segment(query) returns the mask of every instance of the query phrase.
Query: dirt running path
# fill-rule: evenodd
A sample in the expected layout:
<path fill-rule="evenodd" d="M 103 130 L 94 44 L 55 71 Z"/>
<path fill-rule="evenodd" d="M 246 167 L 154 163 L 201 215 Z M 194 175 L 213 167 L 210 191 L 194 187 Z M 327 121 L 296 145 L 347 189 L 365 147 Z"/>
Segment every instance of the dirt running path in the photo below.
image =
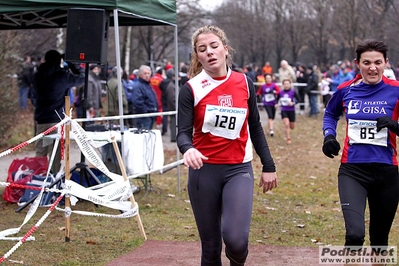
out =
<path fill-rule="evenodd" d="M 123 256 L 122 256 L 107 264 L 107 266 L 125 266 L 129 265 L 152 266 L 196 266 L 200 265 L 200 242 L 161 241 L 147 240 L 142 246 Z M 309 266 L 318 265 L 318 248 L 302 247 L 290 247 L 263 245 L 249 245 L 249 254 L 246 265 L 251 266 L 267 266 L 298 265 Z M 229 265 L 229 263 L 223 252 L 223 265 Z"/>

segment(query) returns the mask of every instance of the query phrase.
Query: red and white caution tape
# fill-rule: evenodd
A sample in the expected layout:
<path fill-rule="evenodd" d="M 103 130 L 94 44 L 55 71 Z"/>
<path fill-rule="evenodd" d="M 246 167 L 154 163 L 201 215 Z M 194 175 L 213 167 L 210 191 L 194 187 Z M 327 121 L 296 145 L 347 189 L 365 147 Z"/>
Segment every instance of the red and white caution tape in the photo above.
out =
<path fill-rule="evenodd" d="M 29 140 L 19 144 L 16 146 L 0 153 L 0 158 L 7 155 L 11 154 L 11 153 L 20 149 L 38 140 L 56 129 L 63 124 L 64 124 L 71 120 L 69 117 L 66 117 L 57 124 L 51 127 L 45 131 L 37 135 Z"/>
<path fill-rule="evenodd" d="M 25 235 L 22 239 L 18 241 L 18 243 L 14 245 L 11 249 L 0 258 L 0 263 L 1 263 L 6 259 L 14 252 L 27 240 L 31 237 L 31 236 L 50 214 L 52 211 L 58 204 L 64 195 L 63 192 L 57 199 L 46 212 L 39 220 Z"/>

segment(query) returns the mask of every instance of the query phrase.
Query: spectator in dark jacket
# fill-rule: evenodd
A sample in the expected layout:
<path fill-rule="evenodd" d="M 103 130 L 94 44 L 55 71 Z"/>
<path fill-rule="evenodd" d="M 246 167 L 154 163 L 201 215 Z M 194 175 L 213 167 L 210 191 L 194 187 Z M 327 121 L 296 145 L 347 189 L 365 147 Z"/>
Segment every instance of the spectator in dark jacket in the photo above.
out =
<path fill-rule="evenodd" d="M 175 76 L 175 72 L 174 72 L 173 68 L 166 70 L 166 79 L 165 79 L 161 82 L 159 86 L 162 92 L 162 97 L 161 97 L 163 112 L 171 111 L 168 109 L 167 102 L 167 88 L 169 84 L 172 80 L 173 76 Z M 162 135 L 164 135 L 168 130 L 168 116 L 166 115 L 163 116 L 162 125 Z"/>
<path fill-rule="evenodd" d="M 20 108 L 25 109 L 27 109 L 27 99 L 29 95 L 32 88 L 33 78 L 34 66 L 31 62 L 31 58 L 30 56 L 26 56 L 23 64 L 21 74 L 20 72 L 18 76 L 19 90 L 19 98 Z M 35 105 L 34 100 L 33 98 L 32 103 L 34 105 Z"/>
<path fill-rule="evenodd" d="M 91 64 L 88 79 L 87 93 L 86 100 L 86 117 L 89 118 L 94 118 L 100 116 L 100 110 L 102 107 L 102 87 L 100 75 L 101 71 L 101 65 Z"/>
<path fill-rule="evenodd" d="M 183 65 L 180 70 L 179 75 L 179 87 L 182 87 L 189 79 L 188 74 L 187 76 L 188 71 L 188 67 L 187 65 Z"/>
<path fill-rule="evenodd" d="M 296 82 L 299 83 L 307 83 L 307 77 L 306 70 L 306 66 L 300 63 L 297 64 L 296 78 Z M 305 98 L 306 92 L 305 94 L 306 87 L 302 86 L 298 86 L 297 89 L 298 95 L 300 99 L 299 103 L 300 105 L 299 110 L 300 108 L 299 114 L 302 115 L 304 114 L 305 108 Z"/>
<path fill-rule="evenodd" d="M 253 66 L 247 66 L 247 72 L 245 74 L 252 79 L 253 82 L 256 82 L 257 81 L 256 74 L 252 67 Z"/>
<path fill-rule="evenodd" d="M 176 99 L 175 101 L 176 95 L 176 94 L 175 74 L 173 69 L 169 69 L 169 75 L 172 77 L 171 80 L 166 87 L 166 91 L 162 93 L 165 94 L 167 110 L 170 111 L 176 111 Z M 176 142 L 176 115 L 170 115 L 170 120 L 169 125 L 170 125 L 169 129 L 170 129 L 171 142 Z"/>
<path fill-rule="evenodd" d="M 157 97 L 154 91 L 150 85 L 151 69 L 149 66 L 143 65 L 139 68 L 138 80 L 134 83 L 133 90 L 133 95 L 132 100 L 135 114 L 140 114 L 153 113 L 158 111 L 158 104 Z M 136 124 L 137 128 L 141 128 L 151 130 L 153 126 L 155 120 L 155 116 L 153 117 L 148 117 L 136 118 Z"/>
<path fill-rule="evenodd" d="M 307 68 L 307 84 L 306 91 L 309 97 L 310 109 L 309 117 L 317 117 L 317 116 L 319 112 L 317 104 L 317 97 L 319 97 L 318 80 L 318 76 L 314 71 L 313 66 L 311 63 Z"/>
<path fill-rule="evenodd" d="M 50 50 L 45 55 L 45 62 L 40 65 L 34 77 L 34 86 L 36 94 L 36 106 L 34 116 L 37 123 L 37 132 L 41 133 L 58 123 L 64 117 L 64 113 L 65 96 L 69 95 L 69 91 L 71 87 L 83 84 L 85 78 L 84 71 L 79 65 L 70 63 L 65 68 L 61 68 L 61 57 L 60 53 L 54 50 Z M 53 149 L 53 145 L 49 145 L 45 146 L 42 139 L 41 139 L 36 142 L 35 146 L 36 156 L 43 156 L 50 155 Z M 60 159 L 59 152 L 57 152 L 52 169 L 53 173 L 58 172 L 60 165 Z"/>
<path fill-rule="evenodd" d="M 133 104 L 132 100 L 133 94 L 133 90 L 134 82 L 131 80 L 129 78 L 125 70 L 122 75 L 122 80 L 128 106 L 128 110 L 127 114 L 130 115 L 131 115 L 134 113 L 133 108 Z M 134 119 L 132 118 L 128 118 L 130 119 L 126 119 L 127 125 L 128 123 L 129 128 L 133 128 L 135 126 L 134 123 Z"/>

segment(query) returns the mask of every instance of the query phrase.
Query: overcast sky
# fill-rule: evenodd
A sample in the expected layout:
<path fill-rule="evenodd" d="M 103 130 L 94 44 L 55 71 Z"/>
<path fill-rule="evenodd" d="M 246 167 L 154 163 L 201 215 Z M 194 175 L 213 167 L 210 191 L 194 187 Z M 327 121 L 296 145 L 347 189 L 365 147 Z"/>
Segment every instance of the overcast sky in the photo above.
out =
<path fill-rule="evenodd" d="M 212 10 L 217 6 L 221 4 L 224 1 L 222 0 L 200 0 L 199 3 L 205 8 Z"/>

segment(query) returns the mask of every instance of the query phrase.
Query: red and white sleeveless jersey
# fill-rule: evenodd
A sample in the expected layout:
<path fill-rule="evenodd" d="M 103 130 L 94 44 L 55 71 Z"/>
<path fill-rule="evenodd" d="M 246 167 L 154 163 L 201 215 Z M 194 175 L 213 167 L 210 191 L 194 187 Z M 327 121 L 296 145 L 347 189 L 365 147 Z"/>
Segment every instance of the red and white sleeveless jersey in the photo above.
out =
<path fill-rule="evenodd" d="M 251 161 L 253 157 L 252 147 L 252 143 L 250 139 L 248 127 L 248 101 L 250 94 L 246 78 L 244 74 L 235 72 L 229 69 L 226 78 L 222 80 L 213 79 L 204 70 L 187 82 L 192 90 L 194 101 L 194 122 L 193 145 L 204 155 L 210 159 L 205 162 L 213 164 L 236 164 Z"/>

